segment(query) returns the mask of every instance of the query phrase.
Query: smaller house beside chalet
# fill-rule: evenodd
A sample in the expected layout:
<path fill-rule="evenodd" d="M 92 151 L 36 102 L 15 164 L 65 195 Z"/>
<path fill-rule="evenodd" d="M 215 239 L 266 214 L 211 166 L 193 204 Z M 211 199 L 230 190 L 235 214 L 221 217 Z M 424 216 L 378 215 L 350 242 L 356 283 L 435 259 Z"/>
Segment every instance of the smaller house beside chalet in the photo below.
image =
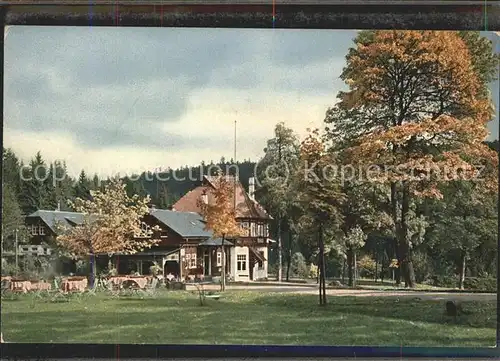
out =
<path fill-rule="evenodd" d="M 201 215 L 198 203 L 199 199 L 209 203 L 214 202 L 213 192 L 216 186 L 215 177 L 205 176 L 201 185 L 186 194 L 169 210 L 151 208 L 141 221 L 145 231 L 158 226 L 161 231 L 154 237 L 160 237 L 161 241 L 158 245 L 133 255 L 116 254 L 111 256 L 107 255 L 96 255 L 97 268 L 104 269 L 110 260 L 120 275 L 135 272 L 149 275 L 151 266 L 155 263 L 162 267 L 164 275 L 171 274 L 181 279 L 191 276 L 213 277 L 222 275 L 222 239 L 213 237 L 210 231 L 205 229 L 205 224 Z M 254 199 L 254 179 L 250 178 L 248 194 L 241 183 L 233 177 L 227 177 L 235 190 L 233 200 L 237 220 L 248 233 L 235 239 L 224 240 L 226 272 L 234 281 L 249 281 L 267 278 L 268 272 L 269 225 L 271 218 Z M 21 247 L 42 249 L 40 245 L 52 243 L 57 234 L 57 226 L 74 226 L 83 223 L 83 214 L 74 212 L 39 210 L 26 217 L 26 222 L 31 238 L 31 245 Z M 42 254 L 50 254 L 50 249 L 43 248 Z"/>

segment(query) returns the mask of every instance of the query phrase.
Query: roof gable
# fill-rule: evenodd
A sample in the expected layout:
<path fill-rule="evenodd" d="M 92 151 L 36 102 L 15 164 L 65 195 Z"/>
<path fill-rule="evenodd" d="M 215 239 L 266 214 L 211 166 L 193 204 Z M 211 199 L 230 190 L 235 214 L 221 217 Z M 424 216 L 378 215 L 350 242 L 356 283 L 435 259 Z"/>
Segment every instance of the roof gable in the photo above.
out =
<path fill-rule="evenodd" d="M 235 180 L 235 177 L 231 176 L 225 176 L 227 180 L 232 186 L 233 189 L 236 181 L 236 192 L 232 192 L 231 202 L 234 202 L 234 194 L 236 194 L 236 218 L 245 218 L 272 219 L 270 217 L 259 203 L 249 197 L 243 186 L 239 180 Z M 201 211 L 198 202 L 205 190 L 207 192 L 209 204 L 213 204 L 215 201 L 213 191 L 217 185 L 218 176 L 204 176 L 203 185 L 197 187 L 189 192 L 185 195 L 173 205 L 173 209 L 184 212 L 193 212 L 200 213 Z"/>

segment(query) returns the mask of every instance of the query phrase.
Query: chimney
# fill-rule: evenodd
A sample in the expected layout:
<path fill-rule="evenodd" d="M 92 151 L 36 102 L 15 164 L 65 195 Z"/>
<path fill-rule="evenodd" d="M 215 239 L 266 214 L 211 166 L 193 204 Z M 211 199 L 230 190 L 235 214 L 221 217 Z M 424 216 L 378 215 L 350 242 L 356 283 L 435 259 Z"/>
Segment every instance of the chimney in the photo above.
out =
<path fill-rule="evenodd" d="M 248 191 L 250 199 L 255 200 L 254 196 L 255 190 L 255 179 L 254 177 L 250 177 L 249 180 L 249 191 Z"/>
<path fill-rule="evenodd" d="M 207 205 L 208 203 L 208 195 L 205 189 L 202 194 L 202 202 Z"/>

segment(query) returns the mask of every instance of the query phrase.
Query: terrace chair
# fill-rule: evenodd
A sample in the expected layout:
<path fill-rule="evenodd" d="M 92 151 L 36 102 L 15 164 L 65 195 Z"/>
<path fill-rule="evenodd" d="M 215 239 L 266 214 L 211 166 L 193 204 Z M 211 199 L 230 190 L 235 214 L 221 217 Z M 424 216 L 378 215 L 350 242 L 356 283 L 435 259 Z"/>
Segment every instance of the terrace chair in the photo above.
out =
<path fill-rule="evenodd" d="M 151 283 L 147 285 L 146 286 L 144 289 L 140 289 L 139 292 L 146 296 L 154 297 L 156 292 L 156 288 L 158 287 L 158 280 L 157 278 L 153 278 Z"/>
<path fill-rule="evenodd" d="M 68 296 L 62 291 L 61 286 L 56 278 L 55 277 L 53 282 L 54 286 L 54 290 L 53 291 L 49 291 L 49 295 L 51 295 L 50 300 L 52 302 L 68 302 L 69 300 Z"/>
<path fill-rule="evenodd" d="M 142 291 L 139 285 L 135 280 L 129 279 L 130 280 L 125 280 L 121 283 L 120 288 L 119 294 L 122 296 L 127 296 L 140 294 L 138 293 Z"/>
<path fill-rule="evenodd" d="M 120 288 L 115 286 L 112 281 L 108 279 L 109 280 L 102 280 L 102 286 L 105 292 L 110 294 L 113 297 L 119 297 L 120 295 Z"/>

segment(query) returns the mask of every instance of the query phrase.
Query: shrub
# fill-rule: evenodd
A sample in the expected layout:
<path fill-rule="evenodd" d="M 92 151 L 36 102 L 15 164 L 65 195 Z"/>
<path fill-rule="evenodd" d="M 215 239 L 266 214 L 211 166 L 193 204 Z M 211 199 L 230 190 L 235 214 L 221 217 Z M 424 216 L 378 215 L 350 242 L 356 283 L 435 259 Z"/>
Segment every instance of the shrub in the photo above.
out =
<path fill-rule="evenodd" d="M 436 276 L 432 276 L 432 285 L 437 287 L 441 287 L 456 288 L 458 285 L 458 277 L 454 276 L 440 275 Z"/>
<path fill-rule="evenodd" d="M 364 255 L 358 260 L 357 265 L 359 273 L 361 277 L 371 277 L 374 275 L 376 268 L 376 263 L 370 256 L 366 255 Z"/>
<path fill-rule="evenodd" d="M 308 278 L 310 271 L 304 257 L 299 251 L 292 256 L 291 263 L 291 270 L 293 275 L 300 278 Z"/>
<path fill-rule="evenodd" d="M 15 264 L 13 263 L 8 262 L 8 260 L 4 258 L 2 258 L 1 269 L 1 275 L 4 276 L 13 276 L 15 275 L 17 270 L 16 269 Z"/>
<path fill-rule="evenodd" d="M 469 290 L 489 292 L 497 292 L 497 279 L 492 277 L 488 278 L 470 277 L 466 277 L 464 281 L 464 288 Z"/>
<path fill-rule="evenodd" d="M 430 278 L 433 273 L 433 271 L 427 255 L 423 252 L 416 251 L 412 256 L 412 260 L 414 269 L 415 277 L 417 283 L 422 283 L 426 280 Z"/>
<path fill-rule="evenodd" d="M 318 277 L 318 270 L 319 272 L 318 266 L 312 263 L 311 262 L 309 269 L 309 277 L 315 279 Z"/>

